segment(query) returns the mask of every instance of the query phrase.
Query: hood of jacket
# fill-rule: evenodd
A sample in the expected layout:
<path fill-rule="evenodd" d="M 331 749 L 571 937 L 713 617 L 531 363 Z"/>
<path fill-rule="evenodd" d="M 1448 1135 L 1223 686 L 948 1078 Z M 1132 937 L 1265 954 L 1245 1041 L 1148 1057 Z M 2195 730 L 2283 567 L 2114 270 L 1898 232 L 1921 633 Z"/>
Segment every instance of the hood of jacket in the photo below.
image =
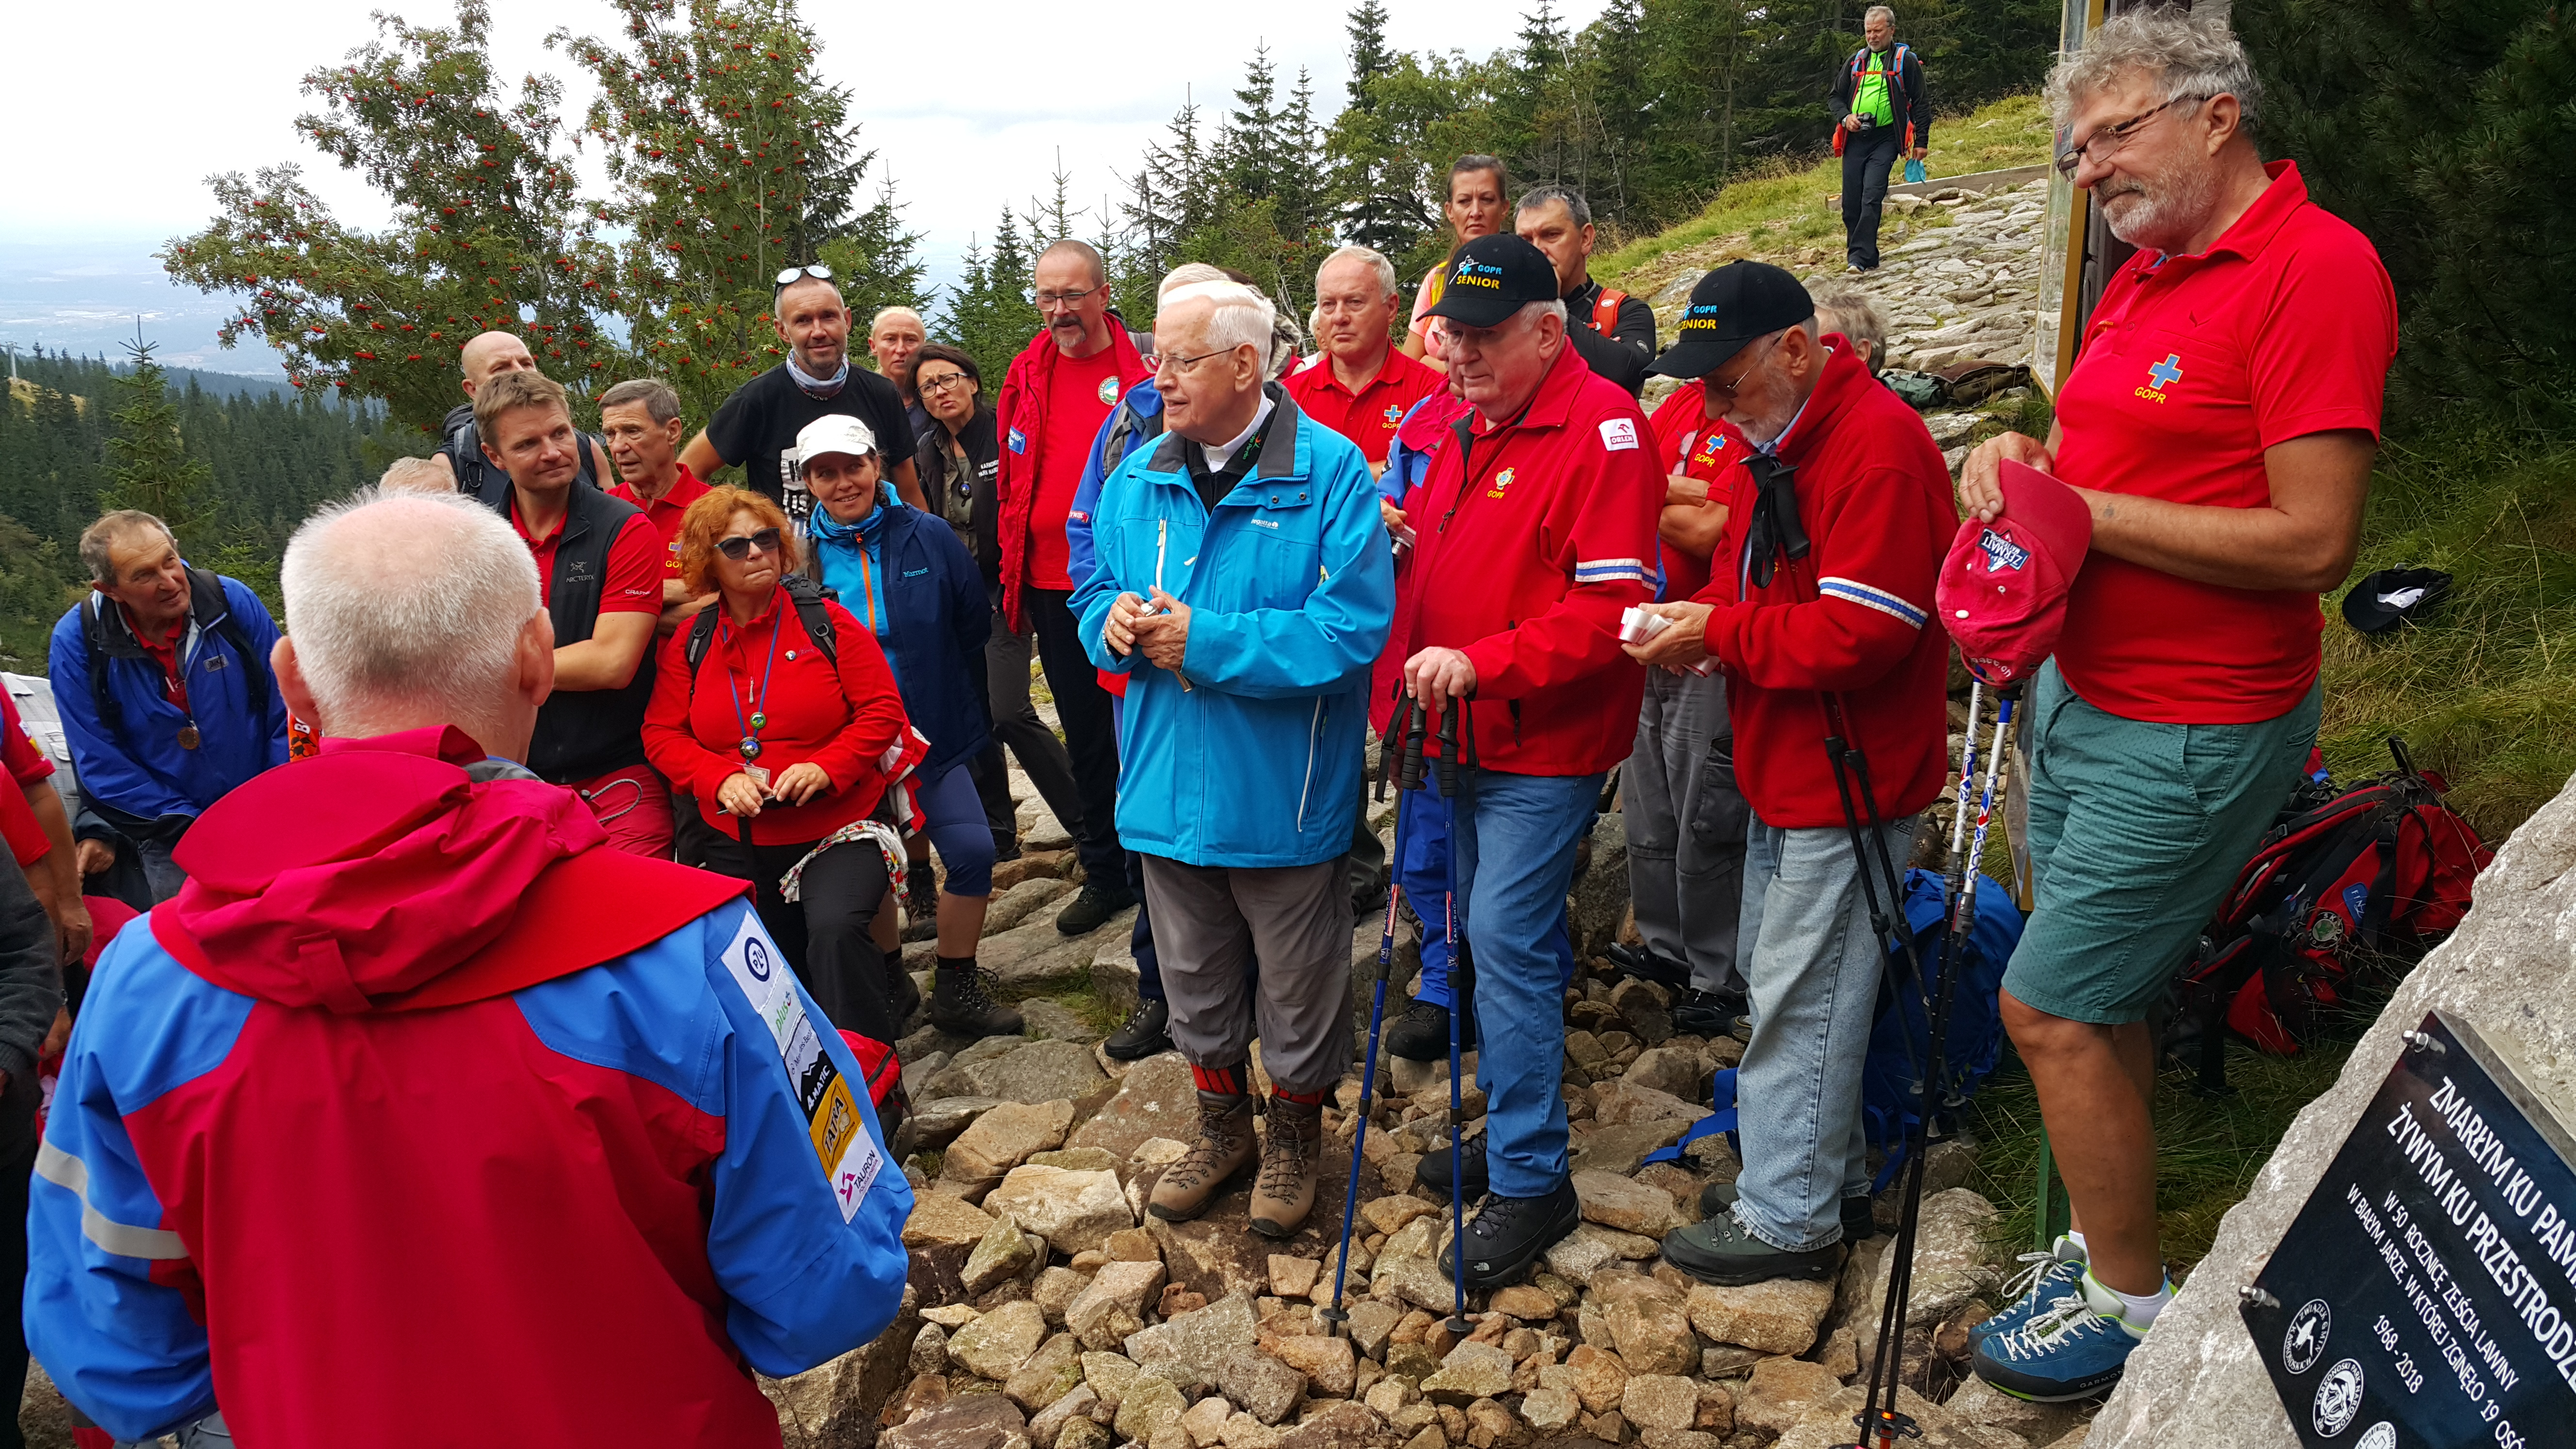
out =
<path fill-rule="evenodd" d="M 458 1004 L 516 990 L 639 949 L 743 891 L 743 884 L 616 851 L 582 799 L 512 767 L 490 769 L 482 747 L 448 726 L 355 740 L 325 739 L 320 757 L 266 772 L 207 809 L 174 854 L 191 880 L 153 916 L 156 937 L 199 976 L 265 1002 L 345 1014 Z"/>

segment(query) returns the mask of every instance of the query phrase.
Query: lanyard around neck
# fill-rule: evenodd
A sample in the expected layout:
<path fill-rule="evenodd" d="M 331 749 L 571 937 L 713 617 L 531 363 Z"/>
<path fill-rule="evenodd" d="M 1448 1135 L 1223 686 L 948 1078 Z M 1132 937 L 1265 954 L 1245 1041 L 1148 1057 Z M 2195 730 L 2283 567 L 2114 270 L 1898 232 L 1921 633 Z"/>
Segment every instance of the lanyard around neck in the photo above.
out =
<path fill-rule="evenodd" d="M 729 666 L 727 672 L 728 691 L 736 710 L 738 725 L 743 731 L 742 738 L 746 745 L 755 745 L 759 732 L 766 726 L 765 701 L 776 659 L 778 637 L 784 622 L 773 613 L 771 636 L 759 690 L 748 718 L 745 720 L 739 688 L 734 672 Z M 773 598 L 773 612 L 778 606 Z M 747 749 L 746 758 L 751 756 Z"/>

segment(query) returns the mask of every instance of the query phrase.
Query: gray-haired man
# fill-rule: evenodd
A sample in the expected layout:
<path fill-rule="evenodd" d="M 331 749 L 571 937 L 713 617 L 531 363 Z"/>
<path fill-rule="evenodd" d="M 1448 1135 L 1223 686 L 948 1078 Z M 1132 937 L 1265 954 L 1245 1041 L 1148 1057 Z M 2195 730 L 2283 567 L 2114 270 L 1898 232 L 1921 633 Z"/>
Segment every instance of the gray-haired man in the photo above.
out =
<path fill-rule="evenodd" d="M 1655 317 L 1647 302 L 1590 279 L 1587 266 L 1598 237 L 1589 205 L 1577 191 L 1548 184 L 1528 191 L 1518 201 L 1515 232 L 1538 248 L 1554 268 L 1561 298 L 1567 310 L 1567 339 L 1594 372 L 1638 396 L 1644 384 L 1647 364 L 1658 351 Z"/>

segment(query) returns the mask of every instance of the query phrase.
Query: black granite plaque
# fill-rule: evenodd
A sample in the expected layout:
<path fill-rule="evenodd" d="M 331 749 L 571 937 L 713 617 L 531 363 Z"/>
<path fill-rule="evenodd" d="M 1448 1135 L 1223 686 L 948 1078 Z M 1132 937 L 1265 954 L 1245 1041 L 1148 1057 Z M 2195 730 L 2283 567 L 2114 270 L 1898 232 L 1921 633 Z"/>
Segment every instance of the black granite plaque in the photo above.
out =
<path fill-rule="evenodd" d="M 2341 1449 L 2431 1449 L 2576 1445 L 2576 1170 L 2576 1142 L 2466 1023 L 2438 1011 L 2427 1016 L 2245 1297 L 2243 1318 L 2303 1445 Z"/>

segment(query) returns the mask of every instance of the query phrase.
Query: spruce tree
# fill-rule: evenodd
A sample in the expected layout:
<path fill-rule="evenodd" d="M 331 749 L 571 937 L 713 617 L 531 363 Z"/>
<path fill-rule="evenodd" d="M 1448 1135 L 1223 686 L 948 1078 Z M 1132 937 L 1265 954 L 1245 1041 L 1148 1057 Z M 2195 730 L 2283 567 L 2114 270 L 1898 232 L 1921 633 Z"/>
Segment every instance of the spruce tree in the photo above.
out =
<path fill-rule="evenodd" d="M 168 525 L 185 550 L 206 546 L 212 521 L 209 494 L 211 471 L 205 460 L 191 455 L 180 429 L 180 408 L 169 399 L 164 372 L 153 355 L 157 345 L 143 338 L 139 321 L 135 340 L 124 345 L 131 367 L 112 379 L 117 405 L 110 415 L 114 427 L 105 444 L 109 467 L 101 502 L 105 509 L 136 509 L 155 515 Z"/>

